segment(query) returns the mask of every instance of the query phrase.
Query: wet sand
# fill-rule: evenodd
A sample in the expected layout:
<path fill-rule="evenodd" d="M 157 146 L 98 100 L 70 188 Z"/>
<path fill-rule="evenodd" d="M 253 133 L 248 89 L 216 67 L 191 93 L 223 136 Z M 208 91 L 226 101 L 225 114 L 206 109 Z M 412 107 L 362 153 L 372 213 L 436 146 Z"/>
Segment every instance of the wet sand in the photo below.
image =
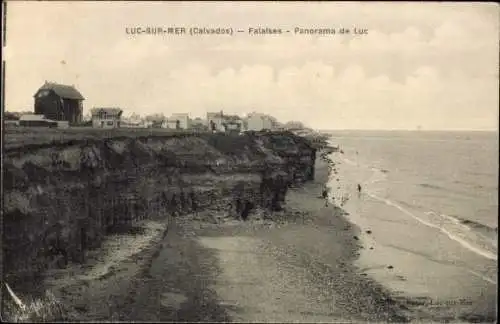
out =
<path fill-rule="evenodd" d="M 385 203 L 383 192 L 372 193 L 366 192 L 358 193 L 355 186 L 368 180 L 366 175 L 354 166 L 342 162 L 342 157 L 338 153 L 332 162 L 337 174 L 331 181 L 334 187 L 350 197 L 343 207 L 349 214 L 348 219 L 362 230 L 360 241 L 364 247 L 355 265 L 369 276 L 389 289 L 393 298 L 410 310 L 414 320 L 491 322 L 496 321 L 497 261 L 489 259 L 466 248 L 437 229 L 423 224 L 392 205 Z"/>

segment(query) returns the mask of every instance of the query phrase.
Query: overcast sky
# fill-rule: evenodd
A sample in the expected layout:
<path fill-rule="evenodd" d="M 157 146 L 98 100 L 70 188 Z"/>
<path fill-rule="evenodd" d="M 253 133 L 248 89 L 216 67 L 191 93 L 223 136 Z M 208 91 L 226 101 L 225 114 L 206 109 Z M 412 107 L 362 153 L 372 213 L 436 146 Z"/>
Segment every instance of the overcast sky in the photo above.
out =
<path fill-rule="evenodd" d="M 300 120 L 316 129 L 416 129 L 419 125 L 424 129 L 498 129 L 499 9 L 495 3 L 388 3 L 266 2 L 257 3 L 187 2 L 30 2 L 14 1 L 7 5 L 7 43 L 4 53 L 6 64 L 6 111 L 33 110 L 33 95 L 45 80 L 75 85 L 85 97 L 84 107 L 86 111 L 95 106 L 119 106 L 128 114 L 188 112 L 194 117 L 218 110 L 241 114 L 253 111 L 270 113 L 282 121 Z M 177 36 L 127 35 L 124 28 L 137 26 L 219 27 L 247 30 L 250 26 L 289 29 L 293 32 L 280 35 L 235 35 Z M 368 35 L 343 35 L 327 36 L 293 35 L 294 27 L 317 28 L 368 28 Z"/>

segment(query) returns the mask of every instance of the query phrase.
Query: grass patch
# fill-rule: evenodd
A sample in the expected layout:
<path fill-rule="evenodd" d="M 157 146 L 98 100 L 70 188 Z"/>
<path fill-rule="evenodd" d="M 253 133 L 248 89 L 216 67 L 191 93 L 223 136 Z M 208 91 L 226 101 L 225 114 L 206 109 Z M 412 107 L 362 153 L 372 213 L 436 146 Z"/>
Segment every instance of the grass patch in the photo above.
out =
<path fill-rule="evenodd" d="M 46 291 L 44 297 L 35 299 L 31 298 L 27 298 L 27 300 L 23 301 L 23 305 L 16 304 L 13 299 L 3 301 L 3 307 L 2 322 L 8 322 L 22 323 L 31 322 L 59 322 L 76 321 L 79 317 L 79 313 L 75 310 L 63 304 L 56 298 L 52 292 Z M 8 298 L 11 295 L 5 294 L 4 296 Z"/>

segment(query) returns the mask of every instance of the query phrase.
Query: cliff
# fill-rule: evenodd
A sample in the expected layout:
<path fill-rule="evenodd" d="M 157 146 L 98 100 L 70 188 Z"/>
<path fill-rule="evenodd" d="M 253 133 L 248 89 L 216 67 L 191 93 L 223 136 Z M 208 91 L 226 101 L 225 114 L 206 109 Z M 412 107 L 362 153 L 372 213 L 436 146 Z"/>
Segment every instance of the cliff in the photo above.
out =
<path fill-rule="evenodd" d="M 3 260 L 5 280 L 12 285 L 37 282 L 46 269 L 62 267 L 69 262 L 84 262 L 84 251 L 98 246 L 105 235 L 145 218 L 168 217 L 198 210 L 214 205 L 229 209 L 236 218 L 247 219 L 256 207 L 272 211 L 281 209 L 288 188 L 314 178 L 315 149 L 308 140 L 287 132 L 273 133 L 251 133 L 244 135 L 206 134 L 149 134 L 115 132 L 103 135 L 77 133 L 53 135 L 51 140 L 32 134 L 22 134 L 18 131 L 11 136 L 6 136 L 3 179 L 4 198 L 3 215 Z"/>

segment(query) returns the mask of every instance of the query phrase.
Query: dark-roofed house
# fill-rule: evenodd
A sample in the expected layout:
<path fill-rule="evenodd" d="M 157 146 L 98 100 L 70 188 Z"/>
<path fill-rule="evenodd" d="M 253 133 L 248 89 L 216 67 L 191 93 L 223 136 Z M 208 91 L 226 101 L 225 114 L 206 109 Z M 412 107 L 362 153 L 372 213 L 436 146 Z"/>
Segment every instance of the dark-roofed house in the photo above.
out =
<path fill-rule="evenodd" d="M 73 86 L 59 84 L 46 81 L 44 85 L 34 94 L 35 101 L 34 110 L 36 114 L 43 115 L 48 119 L 59 121 L 67 121 L 70 123 L 78 123 L 82 122 L 83 114 L 83 100 L 85 99 L 79 91 Z"/>
<path fill-rule="evenodd" d="M 92 126 L 95 128 L 119 128 L 121 123 L 121 118 L 123 110 L 119 108 L 94 108 L 91 110 L 92 120 Z"/>

